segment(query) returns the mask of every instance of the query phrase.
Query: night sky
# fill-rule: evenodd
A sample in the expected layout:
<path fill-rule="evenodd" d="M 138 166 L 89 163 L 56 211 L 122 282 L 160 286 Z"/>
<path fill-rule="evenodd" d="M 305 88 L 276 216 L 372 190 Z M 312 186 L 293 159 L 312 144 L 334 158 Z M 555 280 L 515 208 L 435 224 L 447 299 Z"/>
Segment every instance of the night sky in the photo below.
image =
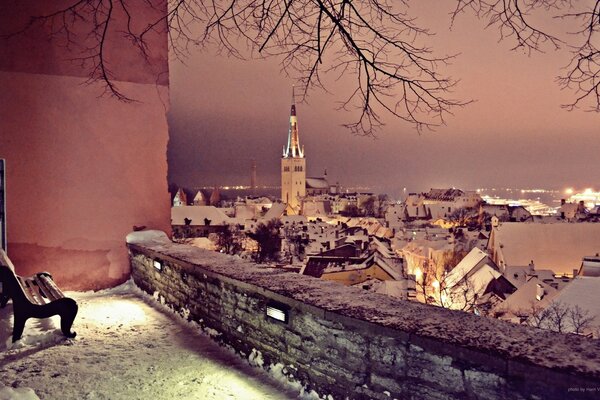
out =
<path fill-rule="evenodd" d="M 428 0 L 417 3 L 420 24 L 431 29 L 437 35 L 427 40 L 439 55 L 462 53 L 443 72 L 461 81 L 452 97 L 476 101 L 463 108 L 457 108 L 442 127 L 419 134 L 412 126 L 390 117 L 385 118 L 386 126 L 379 131 L 376 139 L 351 135 L 341 124 L 352 121 L 353 116 L 336 110 L 336 102 L 342 100 L 346 78 L 329 86 L 330 94 L 319 91 L 309 92 L 308 103 L 297 104 L 300 140 L 306 149 L 308 176 L 320 176 L 326 168 L 330 179 L 346 186 L 363 185 L 380 192 L 399 193 L 404 186 L 410 190 L 453 186 L 468 189 L 483 187 L 552 188 L 556 189 L 600 187 L 597 140 L 600 132 L 600 114 L 589 112 L 564 110 L 559 107 L 573 98 L 573 92 L 561 91 L 554 79 L 569 60 L 569 52 L 548 50 L 528 56 L 521 51 L 510 51 L 511 42 L 499 42 L 498 30 L 469 15 L 461 16 L 451 31 L 448 14 L 452 1 L 445 10 L 438 2 Z M 171 61 L 171 92 L 169 162 L 169 182 L 188 187 L 249 184 L 251 159 L 256 159 L 259 184 L 278 185 L 281 150 L 286 141 L 292 84 L 297 81 L 281 72 L 277 59 L 244 61 L 217 55 L 212 48 L 193 50 L 186 62 Z M 565 28 L 546 18 L 544 27 L 559 32 Z"/>

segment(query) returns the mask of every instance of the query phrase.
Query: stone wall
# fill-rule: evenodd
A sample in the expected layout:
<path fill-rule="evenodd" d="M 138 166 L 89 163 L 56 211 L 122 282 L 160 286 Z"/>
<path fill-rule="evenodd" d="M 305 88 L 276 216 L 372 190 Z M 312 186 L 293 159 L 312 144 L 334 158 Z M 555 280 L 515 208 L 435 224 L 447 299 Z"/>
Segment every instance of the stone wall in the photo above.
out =
<path fill-rule="evenodd" d="M 159 241 L 129 244 L 133 280 L 138 286 L 161 299 L 174 309 L 214 331 L 218 340 L 247 356 L 255 349 L 261 352 L 267 366 L 280 363 L 285 365 L 284 372 L 322 395 L 330 395 L 335 399 L 600 399 L 600 342 L 572 335 L 562 335 L 409 302 L 402 301 L 325 281 L 252 264 L 239 259 L 182 245 Z M 289 309 L 289 323 L 278 322 L 266 316 L 266 305 L 273 302 Z M 155 261 L 160 262 L 161 272 L 156 268 Z"/>

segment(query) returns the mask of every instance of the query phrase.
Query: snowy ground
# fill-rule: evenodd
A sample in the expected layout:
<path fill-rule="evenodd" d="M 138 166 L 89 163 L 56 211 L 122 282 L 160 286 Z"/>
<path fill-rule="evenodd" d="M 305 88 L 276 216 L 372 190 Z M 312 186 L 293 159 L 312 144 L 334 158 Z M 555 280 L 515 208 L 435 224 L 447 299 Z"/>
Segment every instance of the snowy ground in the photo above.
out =
<path fill-rule="evenodd" d="M 58 318 L 50 320 L 28 320 L 23 338 L 15 344 L 11 344 L 12 308 L 11 304 L 0 311 L 0 400 L 9 399 L 163 399 L 245 399 L 290 399 L 301 398 L 298 390 L 282 385 L 263 370 L 250 366 L 246 360 L 217 345 L 208 337 L 179 317 L 159 308 L 161 306 L 146 299 L 130 283 L 115 289 L 97 293 L 68 293 L 79 303 L 79 312 L 73 328 L 77 333 L 75 340 L 66 339 L 60 334 Z"/>

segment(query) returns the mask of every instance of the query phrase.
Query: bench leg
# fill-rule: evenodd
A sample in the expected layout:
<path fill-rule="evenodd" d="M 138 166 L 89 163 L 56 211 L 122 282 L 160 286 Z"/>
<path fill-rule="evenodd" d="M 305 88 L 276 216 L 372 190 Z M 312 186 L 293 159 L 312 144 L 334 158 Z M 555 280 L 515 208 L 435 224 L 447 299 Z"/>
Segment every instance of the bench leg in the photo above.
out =
<path fill-rule="evenodd" d="M 18 317 L 15 314 L 14 319 L 13 330 L 12 341 L 13 343 L 20 339 L 22 335 L 27 318 Z"/>
<path fill-rule="evenodd" d="M 0 308 L 4 308 L 8 302 L 10 298 L 8 296 L 0 294 Z"/>
<path fill-rule="evenodd" d="M 64 298 L 56 301 L 60 305 L 61 329 L 64 335 L 69 338 L 73 338 L 76 336 L 76 332 L 70 330 L 78 311 L 78 305 L 73 299 L 69 298 Z"/>

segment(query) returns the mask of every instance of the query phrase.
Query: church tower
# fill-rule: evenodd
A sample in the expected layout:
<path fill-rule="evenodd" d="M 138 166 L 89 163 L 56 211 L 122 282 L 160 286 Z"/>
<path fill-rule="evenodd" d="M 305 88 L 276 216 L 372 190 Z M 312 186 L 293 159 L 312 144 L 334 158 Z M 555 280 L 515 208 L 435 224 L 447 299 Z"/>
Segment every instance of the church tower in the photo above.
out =
<path fill-rule="evenodd" d="M 304 148 L 300 146 L 299 139 L 294 93 L 294 88 L 292 94 L 292 100 L 290 118 L 290 124 L 288 132 L 287 145 L 283 149 L 283 153 L 281 161 L 281 199 L 287 205 L 286 209 L 287 215 L 295 215 L 300 213 L 301 209 L 301 200 L 306 194 L 306 161 L 304 152 Z"/>

